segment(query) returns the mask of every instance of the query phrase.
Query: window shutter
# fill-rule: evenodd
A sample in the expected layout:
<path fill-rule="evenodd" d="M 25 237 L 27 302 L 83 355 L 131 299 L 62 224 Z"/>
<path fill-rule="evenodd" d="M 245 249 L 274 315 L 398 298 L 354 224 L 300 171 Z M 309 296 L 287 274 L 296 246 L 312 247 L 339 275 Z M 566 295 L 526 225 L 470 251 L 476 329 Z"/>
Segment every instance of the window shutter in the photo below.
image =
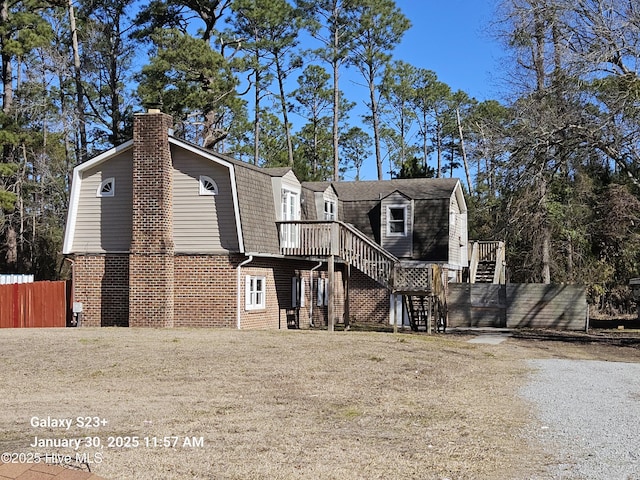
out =
<path fill-rule="evenodd" d="M 300 285 L 300 289 L 299 306 L 304 308 L 306 306 L 305 297 L 305 282 L 304 278 L 299 278 Z"/>
<path fill-rule="evenodd" d="M 323 305 L 326 306 L 328 305 L 329 301 L 329 279 L 324 279 L 324 296 Z"/>
<path fill-rule="evenodd" d="M 298 277 L 292 277 L 291 286 L 291 306 L 294 308 L 298 307 Z"/>
<path fill-rule="evenodd" d="M 321 306 L 323 305 L 325 288 L 324 287 L 324 279 L 320 278 L 318 278 L 317 283 L 317 306 Z"/>

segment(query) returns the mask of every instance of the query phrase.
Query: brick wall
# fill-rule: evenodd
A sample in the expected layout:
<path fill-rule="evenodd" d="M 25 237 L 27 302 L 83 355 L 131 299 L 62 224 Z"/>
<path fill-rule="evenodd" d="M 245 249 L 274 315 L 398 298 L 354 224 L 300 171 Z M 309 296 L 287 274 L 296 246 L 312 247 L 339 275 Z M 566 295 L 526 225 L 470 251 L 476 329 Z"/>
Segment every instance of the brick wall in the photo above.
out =
<path fill-rule="evenodd" d="M 168 136 L 168 131 L 172 125 L 172 117 L 158 112 L 137 114 L 134 119 L 132 227 L 132 242 L 130 251 L 129 280 L 129 317 L 131 326 L 168 327 L 173 325 L 174 317 L 174 248 L 172 234 L 172 167 Z"/>
<path fill-rule="evenodd" d="M 351 270 L 350 295 L 350 315 L 352 324 L 389 325 L 390 296 L 390 292 L 355 268 Z"/>
<path fill-rule="evenodd" d="M 236 328 L 236 266 L 245 257 L 238 255 L 180 255 L 175 257 L 174 270 L 175 279 L 174 292 L 174 326 L 205 327 L 217 327 Z"/>
<path fill-rule="evenodd" d="M 127 254 L 106 254 L 104 255 L 79 255 L 74 258 L 74 301 L 83 303 L 82 326 L 129 326 L 129 259 Z"/>

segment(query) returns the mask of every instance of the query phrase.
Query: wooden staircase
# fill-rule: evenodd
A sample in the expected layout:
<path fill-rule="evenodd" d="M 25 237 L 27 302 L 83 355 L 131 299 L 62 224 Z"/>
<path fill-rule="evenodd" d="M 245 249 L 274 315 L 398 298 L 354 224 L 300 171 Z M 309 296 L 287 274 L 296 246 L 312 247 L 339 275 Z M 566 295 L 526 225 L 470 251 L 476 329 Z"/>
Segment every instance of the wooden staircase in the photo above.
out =
<path fill-rule="evenodd" d="M 281 238 L 280 251 L 283 255 L 303 258 L 307 260 L 325 261 L 332 258 L 337 258 L 360 271 L 395 294 L 402 295 L 404 304 L 409 315 L 410 325 L 413 331 L 425 330 L 430 333 L 435 322 L 436 330 L 444 331 L 446 324 L 446 298 L 445 285 L 442 280 L 442 268 L 435 264 L 426 264 L 404 263 L 352 226 L 338 221 L 284 221 L 278 223 Z"/>
<path fill-rule="evenodd" d="M 506 283 L 505 248 L 504 242 L 485 242 L 475 241 L 469 243 L 469 283 L 485 283 L 502 284 Z"/>

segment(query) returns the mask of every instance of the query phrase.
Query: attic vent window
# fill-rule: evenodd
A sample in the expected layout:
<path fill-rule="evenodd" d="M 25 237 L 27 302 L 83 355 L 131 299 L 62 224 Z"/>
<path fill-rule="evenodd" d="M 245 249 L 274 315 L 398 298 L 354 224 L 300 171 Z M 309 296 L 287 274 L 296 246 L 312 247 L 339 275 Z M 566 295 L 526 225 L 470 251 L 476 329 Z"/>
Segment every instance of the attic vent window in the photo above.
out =
<path fill-rule="evenodd" d="M 217 185 L 213 179 L 207 176 L 203 175 L 199 177 L 199 195 L 207 195 L 212 196 L 218 194 L 218 189 Z"/>
<path fill-rule="evenodd" d="M 98 197 L 111 197 L 115 196 L 115 179 L 112 177 L 110 177 L 101 182 L 97 190 L 96 195 Z"/>

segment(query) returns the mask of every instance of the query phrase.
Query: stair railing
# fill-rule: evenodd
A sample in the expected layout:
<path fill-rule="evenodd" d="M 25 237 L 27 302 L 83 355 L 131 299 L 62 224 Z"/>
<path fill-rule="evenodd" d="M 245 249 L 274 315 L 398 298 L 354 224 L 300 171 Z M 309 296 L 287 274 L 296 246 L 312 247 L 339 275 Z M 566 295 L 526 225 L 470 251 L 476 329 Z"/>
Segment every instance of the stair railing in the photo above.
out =
<path fill-rule="evenodd" d="M 336 256 L 387 288 L 392 288 L 394 267 L 398 262 L 397 258 L 355 228 L 343 222 L 335 221 L 283 221 L 277 223 L 280 234 L 280 253 L 289 256 L 314 256 L 319 257 Z M 297 230 L 296 242 L 291 242 L 288 233 L 293 228 Z"/>

